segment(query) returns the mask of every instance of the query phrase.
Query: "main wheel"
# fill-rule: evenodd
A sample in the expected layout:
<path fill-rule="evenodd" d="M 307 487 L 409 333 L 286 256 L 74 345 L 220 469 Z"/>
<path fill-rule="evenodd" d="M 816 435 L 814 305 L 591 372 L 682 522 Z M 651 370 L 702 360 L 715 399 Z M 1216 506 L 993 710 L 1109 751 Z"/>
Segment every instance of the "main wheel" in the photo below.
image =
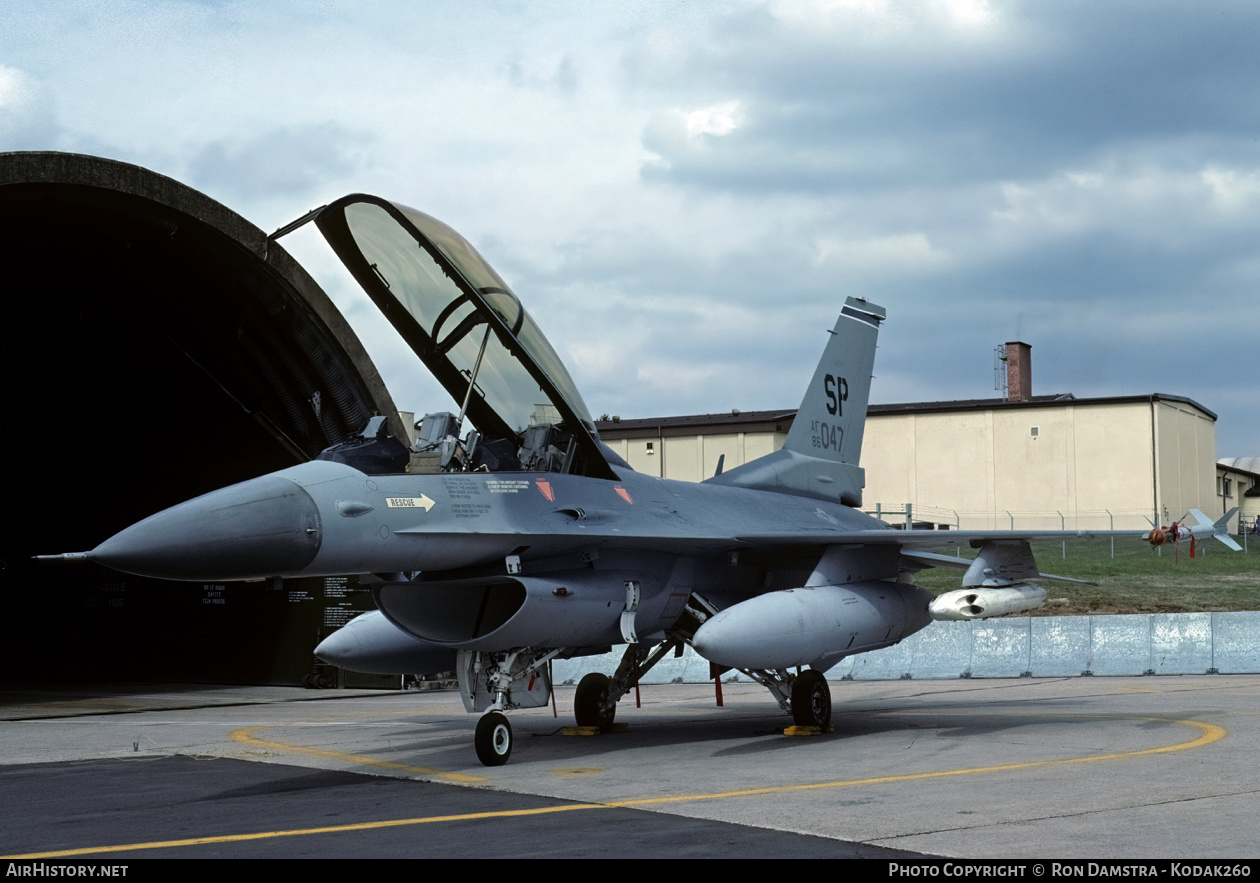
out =
<path fill-rule="evenodd" d="M 577 687 L 574 700 L 576 721 L 579 726 L 595 726 L 605 729 L 612 725 L 616 710 L 616 702 L 609 698 L 610 678 L 600 673 L 588 673 L 580 681 Z"/>
<path fill-rule="evenodd" d="M 489 711 L 479 720 L 475 732 L 475 748 L 478 759 L 486 766 L 496 766 L 505 764 L 510 756 L 512 748 L 512 728 L 506 715 L 499 711 Z"/>
<path fill-rule="evenodd" d="M 799 726 L 816 726 L 824 729 L 830 725 L 831 715 L 831 700 L 829 686 L 822 672 L 810 669 L 803 672 L 795 679 L 792 688 L 791 706 L 794 723 Z"/>

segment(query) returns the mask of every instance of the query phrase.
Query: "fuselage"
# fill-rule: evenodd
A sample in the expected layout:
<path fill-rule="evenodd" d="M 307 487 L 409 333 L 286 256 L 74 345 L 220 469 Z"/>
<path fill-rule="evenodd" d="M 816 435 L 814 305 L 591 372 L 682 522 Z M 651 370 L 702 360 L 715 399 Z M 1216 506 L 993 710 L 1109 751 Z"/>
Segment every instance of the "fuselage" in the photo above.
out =
<path fill-rule="evenodd" d="M 839 503 L 764 491 L 673 481 L 626 471 L 620 481 L 538 472 L 367 475 L 343 463 L 313 461 L 189 500 L 128 528 L 88 554 L 94 559 L 131 573 L 176 580 L 239 580 L 360 573 L 437 572 L 487 565 L 513 554 L 526 561 L 600 550 L 648 550 L 698 557 L 739 554 L 741 537 L 763 534 L 768 526 L 782 533 L 817 537 L 818 546 L 826 545 L 829 532 L 882 529 L 883 523 Z"/>
<path fill-rule="evenodd" d="M 378 607 L 400 628 L 431 644 L 479 649 L 519 646 L 584 646 L 619 642 L 625 586 L 633 582 L 640 594 L 636 625 L 644 637 L 660 634 L 671 625 L 690 594 L 698 591 L 722 609 L 763 593 L 803 586 L 832 533 L 885 528 L 882 523 L 844 505 L 792 495 L 713 484 L 672 481 L 623 470 L 619 481 L 539 471 L 369 475 L 344 464 L 319 459 L 189 500 L 130 527 L 89 553 L 90 557 L 121 570 L 165 579 L 212 581 L 374 574 Z M 897 557 L 891 546 L 888 554 L 864 556 L 863 571 L 852 580 L 895 580 Z M 767 531 L 793 538 L 781 546 L 765 539 Z"/>

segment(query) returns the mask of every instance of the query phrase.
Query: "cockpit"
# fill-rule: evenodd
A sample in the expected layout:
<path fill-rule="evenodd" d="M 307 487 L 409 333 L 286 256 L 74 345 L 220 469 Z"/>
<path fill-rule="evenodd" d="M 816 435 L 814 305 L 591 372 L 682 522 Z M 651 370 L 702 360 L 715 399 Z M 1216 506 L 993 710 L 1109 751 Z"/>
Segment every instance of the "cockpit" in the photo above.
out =
<path fill-rule="evenodd" d="M 320 458 L 341 460 L 369 472 L 547 471 L 615 478 L 595 431 L 593 421 L 562 361 L 508 285 L 462 235 L 426 213 L 361 193 L 338 200 L 278 232 L 279 236 L 311 218 L 359 284 L 460 407 L 459 413 L 427 413 L 417 426 L 417 439 L 410 447 L 386 434 L 384 418 L 373 418 L 358 438 L 329 449 Z"/>

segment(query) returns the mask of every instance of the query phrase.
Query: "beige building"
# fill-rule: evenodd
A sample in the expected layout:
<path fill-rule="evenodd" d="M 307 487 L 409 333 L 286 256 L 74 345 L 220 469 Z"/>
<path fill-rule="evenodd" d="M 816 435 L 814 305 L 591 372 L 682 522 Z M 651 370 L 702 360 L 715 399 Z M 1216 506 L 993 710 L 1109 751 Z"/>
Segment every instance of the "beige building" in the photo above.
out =
<path fill-rule="evenodd" d="M 1260 517 L 1260 457 L 1244 457 L 1222 458 L 1217 461 L 1217 479 L 1218 511 L 1226 511 L 1236 506 L 1240 509 L 1239 518 L 1243 527 L 1256 531 L 1256 525 Z"/>
<path fill-rule="evenodd" d="M 868 479 L 863 503 L 888 508 L 911 503 L 915 520 L 980 528 L 1089 528 L 1146 529 L 1153 518 L 1164 524 L 1183 517 L 1190 508 L 1215 513 L 1215 414 L 1189 399 L 1155 393 L 1148 396 L 1077 399 L 1069 396 L 1036 398 L 1022 402 L 988 401 L 889 406 L 872 409 L 861 457 Z"/>
<path fill-rule="evenodd" d="M 697 482 L 714 475 L 721 459 L 724 470 L 750 461 L 782 448 L 796 411 L 731 412 L 727 414 L 621 420 L 617 418 L 596 422 L 601 439 L 620 455 L 638 472 L 660 477 Z"/>
<path fill-rule="evenodd" d="M 1180 518 L 1192 507 L 1213 515 L 1222 511 L 1216 485 L 1215 414 L 1188 398 L 1154 393 L 1146 396 L 1077 399 L 1069 395 L 1034 397 L 1027 401 L 984 400 L 878 405 L 869 408 L 861 459 L 866 475 L 863 507 L 893 521 L 903 521 L 908 503 L 912 522 L 975 528 L 1088 528 L 1145 529 L 1156 515 L 1163 525 Z M 764 411 L 666 418 L 599 422 L 600 436 L 639 472 L 696 482 L 715 474 L 720 460 L 727 469 L 781 448 L 795 413 Z"/>
<path fill-rule="evenodd" d="M 1216 518 L 1236 504 L 1244 509 L 1247 524 L 1260 508 L 1260 457 L 1217 463 L 1215 425 L 1218 416 L 1190 398 L 1166 394 L 1089 398 L 1032 395 L 1030 345 L 1016 340 L 1001 349 L 1001 375 L 1008 393 L 1005 398 L 869 406 L 860 464 L 866 472 L 863 508 L 891 522 L 979 529 L 1148 529 L 1154 519 L 1162 525 L 1184 518 L 1192 507 Z M 601 437 L 639 472 L 695 482 L 748 461 L 782 447 L 795 411 L 733 412 L 729 414 L 603 421 L 598 426 Z"/>

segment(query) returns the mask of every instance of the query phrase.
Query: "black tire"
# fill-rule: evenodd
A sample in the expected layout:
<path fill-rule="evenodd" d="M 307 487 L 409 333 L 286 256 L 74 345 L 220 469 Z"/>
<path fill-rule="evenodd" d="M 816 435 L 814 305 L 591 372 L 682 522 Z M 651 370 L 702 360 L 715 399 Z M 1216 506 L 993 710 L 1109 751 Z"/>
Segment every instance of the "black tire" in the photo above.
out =
<path fill-rule="evenodd" d="M 609 699 L 610 678 L 600 673 L 589 673 L 580 680 L 576 690 L 574 703 L 577 726 L 609 728 L 613 722 L 616 710 L 616 702 Z"/>
<path fill-rule="evenodd" d="M 832 708 L 829 685 L 822 673 L 812 669 L 802 672 L 793 682 L 791 702 L 794 723 L 799 726 L 815 726 L 825 729 L 830 725 Z"/>
<path fill-rule="evenodd" d="M 511 725 L 506 715 L 499 711 L 489 711 L 478 722 L 475 734 L 475 748 L 478 759 L 486 766 L 497 766 L 505 764 L 511 755 L 513 738 Z"/>

